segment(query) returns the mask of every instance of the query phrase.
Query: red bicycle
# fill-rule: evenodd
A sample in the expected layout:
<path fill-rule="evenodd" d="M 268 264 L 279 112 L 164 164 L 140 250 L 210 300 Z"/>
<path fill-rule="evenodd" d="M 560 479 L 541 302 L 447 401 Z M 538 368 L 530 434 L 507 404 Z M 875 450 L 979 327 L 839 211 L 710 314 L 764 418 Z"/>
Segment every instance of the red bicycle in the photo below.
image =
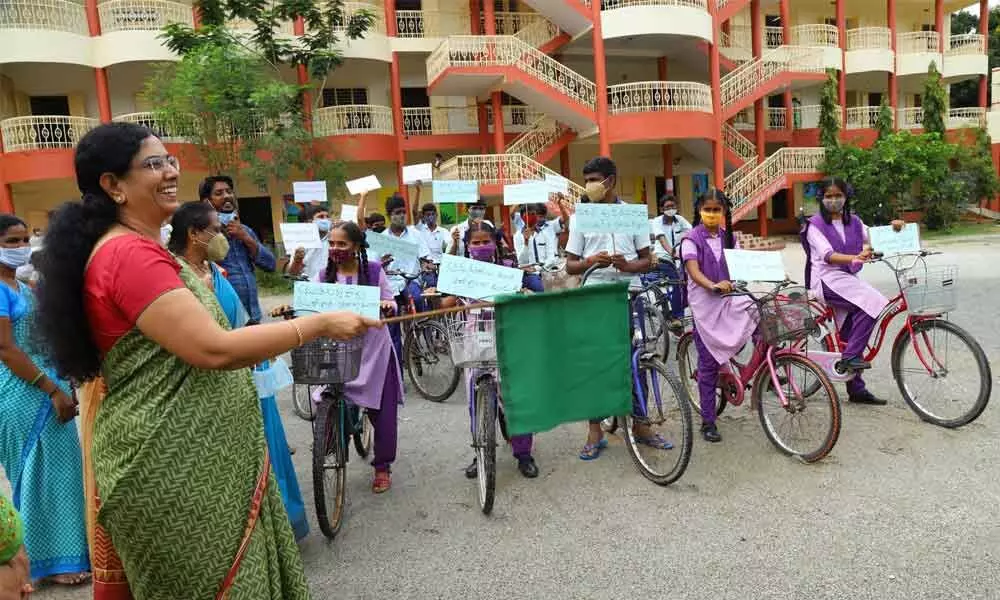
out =
<path fill-rule="evenodd" d="M 895 273 L 899 291 L 878 316 L 874 337 L 867 345 L 863 359 L 870 364 L 878 354 L 886 338 L 890 323 L 900 314 L 905 314 L 905 321 L 892 344 L 891 365 L 893 376 L 905 401 L 922 420 L 947 428 L 956 428 L 972 422 L 982 414 L 988 404 L 992 387 L 991 369 L 984 351 L 971 334 L 947 319 L 947 314 L 957 307 L 957 267 L 953 265 L 928 265 L 925 258 L 940 252 L 921 251 L 886 257 L 876 254 L 870 262 L 883 262 Z M 841 354 L 847 344 L 837 330 L 832 309 L 814 299 L 810 304 L 820 330 L 809 342 L 818 342 L 822 350 L 809 349 L 808 355 L 834 381 L 847 382 L 855 373 L 841 369 Z M 955 390 L 944 389 L 949 382 L 957 385 Z"/>

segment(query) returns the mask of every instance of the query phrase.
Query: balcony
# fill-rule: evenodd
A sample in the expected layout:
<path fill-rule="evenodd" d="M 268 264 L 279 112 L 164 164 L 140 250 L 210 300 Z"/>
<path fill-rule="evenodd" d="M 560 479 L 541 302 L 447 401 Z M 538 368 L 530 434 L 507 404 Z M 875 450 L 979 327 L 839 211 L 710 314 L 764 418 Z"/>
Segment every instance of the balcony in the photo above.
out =
<path fill-rule="evenodd" d="M 394 135 L 392 120 L 392 111 L 390 107 L 374 105 L 342 105 L 322 108 L 315 110 L 313 117 L 313 132 L 318 137 L 349 135 L 366 135 L 371 134 Z"/>
<path fill-rule="evenodd" d="M 119 115 L 114 117 L 112 121 L 119 122 L 126 122 L 140 125 L 148 128 L 165 143 L 188 143 L 187 139 L 176 134 L 178 128 L 159 123 L 152 112 L 137 112 Z"/>
<path fill-rule="evenodd" d="M 710 86 L 695 82 L 647 81 L 609 86 L 608 91 L 610 120 L 609 124 L 611 143 L 693 138 L 713 138 L 712 117 L 712 95 Z"/>
<path fill-rule="evenodd" d="M 713 24 L 706 0 L 603 0 L 602 5 L 601 22 L 604 39 L 629 38 L 636 36 L 682 36 L 693 37 L 709 43 L 713 42 Z"/>
<path fill-rule="evenodd" d="M 430 107 L 402 108 L 404 133 L 409 136 L 419 136 L 478 133 L 478 125 L 477 110 L 475 106 L 467 106 L 463 107 Z"/>
<path fill-rule="evenodd" d="M 104 66 L 128 62 L 176 60 L 176 56 L 166 48 L 159 36 L 163 27 L 172 23 L 182 23 L 193 27 L 194 21 L 191 5 L 169 0 L 109 0 L 98 5 L 102 35 L 94 40 L 95 63 Z"/>
<path fill-rule="evenodd" d="M 867 27 L 848 30 L 847 35 L 847 49 L 845 57 L 846 73 L 879 72 L 893 72 L 895 68 L 895 57 L 892 47 L 892 34 L 890 29 L 886 27 Z"/>
<path fill-rule="evenodd" d="M 950 83 L 959 79 L 989 74 L 989 70 L 986 38 L 980 34 L 963 34 L 951 36 L 948 47 L 945 53 L 942 74 Z"/>
<path fill-rule="evenodd" d="M 922 31 L 897 34 L 896 74 L 900 76 L 913 75 L 925 75 L 931 62 L 942 68 L 942 55 L 939 47 L 940 37 L 939 33 L 931 31 Z"/>
<path fill-rule="evenodd" d="M 4 0 L 0 13 L 0 29 L 57 31 L 84 36 L 89 36 L 88 23 L 83 3 L 73 2 L 66 0 Z"/>
<path fill-rule="evenodd" d="M 968 127 L 986 127 L 986 110 L 982 108 L 954 108 L 949 110 L 948 116 L 945 123 L 946 129 L 952 130 Z M 897 119 L 898 127 L 901 130 L 917 130 L 923 128 L 923 109 L 919 107 L 898 109 Z"/>
<path fill-rule="evenodd" d="M 0 136 L 2 136 L 4 151 L 7 153 L 55 149 L 72 149 L 83 135 L 98 125 L 100 120 L 84 117 L 62 116 L 25 116 L 9 118 L 0 122 Z"/>
<path fill-rule="evenodd" d="M 0 64 L 7 62 L 50 62 L 93 66 L 88 23 L 83 3 L 64 0 L 1 0 L 0 5 L 0 38 L 4 50 L 0 56 Z"/>
<path fill-rule="evenodd" d="M 876 129 L 877 124 L 881 107 L 877 106 L 859 106 L 857 107 L 848 107 L 846 113 L 846 130 L 861 130 Z"/>

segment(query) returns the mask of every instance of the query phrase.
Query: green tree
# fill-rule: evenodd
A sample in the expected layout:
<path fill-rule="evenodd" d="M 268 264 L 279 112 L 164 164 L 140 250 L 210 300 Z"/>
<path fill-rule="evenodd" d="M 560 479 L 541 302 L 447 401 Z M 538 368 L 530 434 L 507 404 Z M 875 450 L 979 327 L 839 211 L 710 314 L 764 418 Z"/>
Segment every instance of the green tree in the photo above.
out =
<path fill-rule="evenodd" d="M 952 108 L 969 107 L 975 107 L 979 105 L 978 96 L 979 79 L 968 79 L 951 85 L 950 92 L 950 104 Z M 1000 67 L 1000 7 L 992 7 L 989 12 L 988 37 L 987 41 L 988 45 L 989 73 L 992 69 Z M 970 33 L 978 33 L 979 29 L 978 17 L 966 11 L 960 11 L 952 14 L 951 21 L 951 34 L 956 35 Z M 991 89 L 987 85 L 988 101 L 987 106 L 990 106 Z"/>
<path fill-rule="evenodd" d="M 932 61 L 928 69 L 927 78 L 925 79 L 922 98 L 923 128 L 926 133 L 935 133 L 943 137 L 945 133 L 945 121 L 948 108 L 946 91 L 941 81 L 941 75 L 937 68 L 936 64 Z"/>
<path fill-rule="evenodd" d="M 878 140 L 882 140 L 892 134 L 894 129 L 893 125 L 894 123 L 892 111 L 887 100 L 883 95 L 875 126 Z"/>
<path fill-rule="evenodd" d="M 827 80 L 822 90 L 821 101 L 821 108 L 819 122 L 821 145 L 827 148 L 833 148 L 839 146 L 839 136 L 841 116 L 841 109 L 838 105 L 838 82 L 836 72 L 828 69 Z"/>

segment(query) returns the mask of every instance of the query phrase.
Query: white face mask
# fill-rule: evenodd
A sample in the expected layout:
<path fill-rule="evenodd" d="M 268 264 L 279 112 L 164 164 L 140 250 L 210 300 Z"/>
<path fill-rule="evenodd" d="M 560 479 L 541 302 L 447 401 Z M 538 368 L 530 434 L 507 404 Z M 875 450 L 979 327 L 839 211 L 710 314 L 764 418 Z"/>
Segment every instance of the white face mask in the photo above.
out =
<path fill-rule="evenodd" d="M 25 265 L 30 261 L 31 253 L 31 246 L 22 246 L 15 248 L 0 248 L 0 263 L 10 268 L 15 269 Z"/>
<path fill-rule="evenodd" d="M 822 201 L 824 206 L 829 212 L 836 213 L 840 213 L 844 208 L 846 201 L 844 196 L 829 196 L 823 198 Z"/>
<path fill-rule="evenodd" d="M 665 216 L 673 218 L 677 215 L 677 209 L 666 209 L 664 212 Z"/>

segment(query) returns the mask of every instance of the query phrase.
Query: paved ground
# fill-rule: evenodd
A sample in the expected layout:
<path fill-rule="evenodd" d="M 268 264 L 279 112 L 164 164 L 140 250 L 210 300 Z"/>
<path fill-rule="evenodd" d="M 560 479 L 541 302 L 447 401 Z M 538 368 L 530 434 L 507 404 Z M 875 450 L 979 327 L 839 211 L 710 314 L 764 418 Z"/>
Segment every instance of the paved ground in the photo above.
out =
<path fill-rule="evenodd" d="M 401 411 L 399 455 L 391 493 L 376 497 L 368 491 L 369 467 L 351 464 L 348 514 L 340 537 L 330 544 L 314 531 L 301 547 L 315 598 L 462 598 L 591 599 L 628 597 L 750 599 L 895 599 L 996 598 L 1000 593 L 1000 527 L 996 518 L 1000 489 L 997 467 L 1000 408 L 994 405 L 974 424 L 954 432 L 921 423 L 902 401 L 889 375 L 886 351 L 869 377 L 873 391 L 892 400 L 887 408 L 845 406 L 843 432 L 831 456 L 819 464 L 804 465 L 780 455 L 765 439 L 756 417 L 748 408 L 732 409 L 719 421 L 725 442 L 714 446 L 697 440 L 690 468 L 678 485 L 661 489 L 637 475 L 619 439 L 597 462 L 584 463 L 575 458 L 585 434 L 580 424 L 539 435 L 535 453 L 543 474 L 535 481 L 522 480 L 505 451 L 499 470 L 497 505 L 491 518 L 479 514 L 473 485 L 461 474 L 470 457 L 464 399 L 457 396 L 440 405 L 411 397 Z M 961 307 L 952 319 L 975 333 L 994 364 L 994 380 L 1000 372 L 1000 239 L 948 245 L 945 261 L 960 264 Z M 289 437 L 299 449 L 295 459 L 307 499 L 312 500 L 308 462 L 310 425 L 294 417 L 285 396 L 280 400 Z M 88 591 L 45 590 L 37 596 L 45 600 L 89 598 Z M 888 292 L 893 281 L 884 267 L 872 267 L 864 275 Z M 802 271 L 798 247 L 784 252 L 793 277 Z"/>

